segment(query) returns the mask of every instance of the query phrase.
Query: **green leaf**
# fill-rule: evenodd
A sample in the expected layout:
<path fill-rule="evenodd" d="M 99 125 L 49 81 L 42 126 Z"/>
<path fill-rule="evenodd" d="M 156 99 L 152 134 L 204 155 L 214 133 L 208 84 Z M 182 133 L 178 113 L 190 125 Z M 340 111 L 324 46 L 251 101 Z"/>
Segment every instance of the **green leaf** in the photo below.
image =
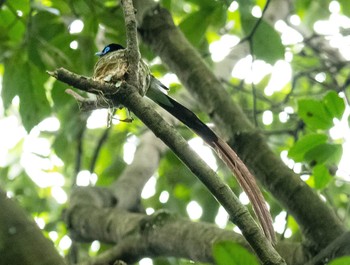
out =
<path fill-rule="evenodd" d="M 7 9 L 8 8 L 3 8 L 0 12 L 1 12 L 0 19 L 0 29 L 2 34 L 0 34 L 0 40 L 2 45 L 1 46 L 5 44 L 11 44 L 11 46 L 14 42 L 17 46 L 23 39 L 23 36 L 25 32 L 26 28 L 24 24 L 18 19 L 16 17 L 11 10 Z"/>
<path fill-rule="evenodd" d="M 75 152 L 74 148 L 67 148 L 67 146 L 72 146 L 76 144 L 76 141 L 81 133 L 82 129 L 86 127 L 86 122 L 88 113 L 80 112 L 77 104 L 67 104 L 67 106 L 63 107 L 61 99 L 57 99 L 53 102 L 58 105 L 54 107 L 59 110 L 56 114 L 59 119 L 61 123 L 60 130 L 56 135 L 55 140 L 52 146 L 58 156 L 65 161 L 70 161 L 73 157 Z M 64 91 L 61 91 L 62 94 L 65 94 Z"/>
<path fill-rule="evenodd" d="M 200 11 L 194 12 L 189 15 L 181 22 L 179 26 L 182 31 L 190 42 L 195 46 L 199 46 L 203 39 L 206 31 L 210 23 L 210 19 L 211 10 L 205 9 L 201 9 Z"/>
<path fill-rule="evenodd" d="M 211 20 L 211 26 L 213 26 L 218 30 L 225 25 L 227 17 L 227 7 L 226 9 L 224 5 L 217 5 L 213 10 L 213 11 L 210 18 Z"/>
<path fill-rule="evenodd" d="M 325 105 L 321 102 L 313 99 L 302 99 L 298 101 L 298 114 L 303 120 L 306 124 L 308 126 L 312 129 L 324 129 L 324 130 L 328 129 L 333 126 L 333 118 L 328 112 L 326 109 Z"/>
<path fill-rule="evenodd" d="M 19 80 L 13 80 L 13 72 L 16 71 L 17 65 L 13 62 L 17 60 L 7 60 L 9 61 L 5 61 L 4 66 L 5 70 L 4 72 L 2 86 L 1 95 L 3 103 L 4 109 L 6 110 L 10 106 L 13 99 L 18 93 L 18 89 L 19 87 L 14 83 L 18 81 Z"/>
<path fill-rule="evenodd" d="M 252 37 L 252 44 L 253 52 L 256 57 L 265 61 L 272 64 L 278 60 L 284 58 L 284 47 L 282 43 L 279 35 L 272 26 L 271 26 L 263 20 L 262 20 L 258 26 Z M 243 29 L 246 35 L 250 34 L 256 24 L 258 20 L 250 15 L 249 16 L 245 15 L 241 15 L 241 21 Z"/>
<path fill-rule="evenodd" d="M 44 72 L 47 69 L 53 69 L 62 66 L 71 67 L 75 61 L 71 58 L 76 58 L 76 54 L 73 54 L 74 51 L 69 47 L 71 41 L 75 40 L 72 35 L 66 34 L 68 33 L 67 26 L 63 23 L 62 18 L 51 13 L 45 12 L 38 12 L 33 18 L 28 37 L 28 44 L 27 49 L 28 55 L 28 59 L 40 69 Z M 84 65 L 84 62 L 79 65 Z"/>
<path fill-rule="evenodd" d="M 187 2 L 190 2 L 197 5 L 198 6 L 200 6 L 202 8 L 212 8 L 216 5 L 218 4 L 214 1 L 210 0 L 187 0 Z"/>
<path fill-rule="evenodd" d="M 4 98 L 4 104 L 5 108 L 9 107 L 14 96 L 18 94 L 20 101 L 20 113 L 24 127 L 28 131 L 50 114 L 50 107 L 46 97 L 46 93 L 44 85 L 47 79 L 45 73 L 39 72 L 37 68 L 29 62 L 25 61 L 25 56 L 19 54 L 13 56 L 5 65 L 5 69 L 2 94 Z"/>
<path fill-rule="evenodd" d="M 19 10 L 23 12 L 24 14 L 28 14 L 30 9 L 30 5 L 28 1 L 26 0 L 17 0 L 15 1 L 11 1 L 11 8 L 13 8 L 15 10 Z"/>
<path fill-rule="evenodd" d="M 328 264 L 329 265 L 346 265 L 350 264 L 350 256 L 345 256 L 335 259 Z"/>
<path fill-rule="evenodd" d="M 350 1 L 346 0 L 338 0 L 338 1 L 340 4 L 342 8 L 341 9 L 344 15 L 349 16 L 350 16 Z"/>
<path fill-rule="evenodd" d="M 242 17 L 243 16 L 251 16 L 251 10 L 255 4 L 255 1 L 251 0 L 240 0 L 236 1 L 239 3 L 239 11 Z"/>
<path fill-rule="evenodd" d="M 288 156 L 297 162 L 300 162 L 304 161 L 304 157 L 305 153 L 317 146 L 321 144 L 326 143 L 328 137 L 324 134 L 319 134 L 313 133 L 305 136 L 299 139 L 290 149 L 288 153 Z"/>
<path fill-rule="evenodd" d="M 35 34 L 47 41 L 49 41 L 60 35 L 68 32 L 67 28 L 63 23 L 61 19 L 63 19 L 62 18 L 51 13 L 45 12 L 41 11 L 43 12 L 39 12 L 33 17 L 32 21 L 31 30 L 31 34 Z"/>
<path fill-rule="evenodd" d="M 302 17 L 303 17 L 308 8 L 310 7 L 312 0 L 296 0 L 294 5 L 298 15 Z"/>
<path fill-rule="evenodd" d="M 228 265 L 226 264 L 235 265 L 257 265 L 259 264 L 256 257 L 252 254 L 249 251 L 238 244 L 228 241 L 222 241 L 224 242 L 219 242 L 214 245 L 213 250 L 213 255 L 217 265 Z"/>
<path fill-rule="evenodd" d="M 321 165 L 316 165 L 313 169 L 313 174 L 314 178 L 315 188 L 320 190 L 325 188 L 333 178 L 332 177 L 329 172 L 328 168 L 324 165 L 320 164 Z"/>
<path fill-rule="evenodd" d="M 171 10 L 171 0 L 162 0 L 161 3 L 161 5 L 165 8 L 169 10 Z"/>
<path fill-rule="evenodd" d="M 342 116 L 344 112 L 345 108 L 345 104 L 343 99 L 339 97 L 339 95 L 334 91 L 329 91 L 325 96 L 323 99 L 323 102 L 327 110 L 332 116 L 338 118 L 339 120 Z"/>
<path fill-rule="evenodd" d="M 328 6 L 329 4 L 329 0 L 320 0 L 316 1 L 308 0 L 297 0 L 294 5 L 296 10 L 295 10 L 297 15 L 301 18 L 306 26 L 310 26 L 312 27 L 316 21 L 324 19 L 328 19 L 329 15 L 329 10 Z"/>
<path fill-rule="evenodd" d="M 182 184 L 178 184 L 174 187 L 173 194 L 176 198 L 182 199 L 189 198 L 190 198 L 191 190 L 188 189 L 187 186 L 186 186 Z"/>
<path fill-rule="evenodd" d="M 23 124 L 26 130 L 28 131 L 37 124 L 45 118 L 50 114 L 50 107 L 46 97 L 46 92 L 44 86 L 45 80 L 46 82 L 46 77 L 44 73 L 38 71 L 38 69 L 29 63 L 25 63 L 19 72 L 19 76 L 23 79 L 21 80 L 22 86 L 20 86 L 19 95 L 21 103 L 20 104 L 20 112 Z"/>
<path fill-rule="evenodd" d="M 315 165 L 327 163 L 328 165 L 337 164 L 338 164 L 341 158 L 342 154 L 342 146 L 339 144 L 333 144 L 325 143 L 317 146 L 311 149 L 307 152 L 305 154 L 305 160 L 310 163 Z"/>

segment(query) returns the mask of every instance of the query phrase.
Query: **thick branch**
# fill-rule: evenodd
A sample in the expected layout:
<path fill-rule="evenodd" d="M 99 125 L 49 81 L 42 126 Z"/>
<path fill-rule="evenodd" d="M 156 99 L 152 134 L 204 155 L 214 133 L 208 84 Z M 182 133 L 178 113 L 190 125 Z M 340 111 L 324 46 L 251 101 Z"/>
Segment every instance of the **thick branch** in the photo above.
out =
<path fill-rule="evenodd" d="M 150 216 L 143 214 L 139 214 L 126 212 L 120 209 L 112 208 L 113 196 L 108 189 L 87 187 L 83 187 L 76 190 L 70 200 L 70 207 L 67 212 L 66 221 L 70 225 L 70 229 L 74 232 L 73 236 L 80 241 L 87 241 L 98 240 L 105 243 L 111 243 L 115 245 L 112 249 L 103 253 L 98 257 L 80 265 L 105 264 L 111 264 L 116 260 L 123 260 L 129 263 L 133 263 L 146 256 L 151 257 L 169 256 L 189 259 L 201 262 L 213 262 L 212 247 L 215 242 L 224 241 L 233 241 L 245 247 L 251 251 L 249 246 L 242 236 L 234 232 L 220 229 L 212 224 L 191 221 L 177 217 L 165 211 L 159 211 Z M 290 255 L 290 264 L 304 264 L 306 255 L 303 255 L 302 248 L 299 244 L 282 244 L 278 247 L 282 254 Z M 295 252 L 301 255 L 296 255 L 300 260 L 294 258 Z"/>
<path fill-rule="evenodd" d="M 225 240 L 229 240 L 234 241 L 248 247 L 242 236 L 235 233 L 219 229 L 213 225 L 202 223 L 194 223 L 188 220 L 180 219 L 175 217 L 164 211 L 157 212 L 150 216 L 143 214 L 131 213 L 118 209 L 99 209 L 93 206 L 88 205 L 72 208 L 69 220 L 71 227 L 75 232 L 73 236 L 81 241 L 87 241 L 98 240 L 105 243 L 112 243 L 116 244 L 114 255 L 107 257 L 113 260 L 121 259 L 128 263 L 133 263 L 146 256 L 150 257 L 169 256 L 190 259 L 196 261 L 209 262 L 213 262 L 212 251 L 212 244 L 218 241 Z M 125 242 L 127 242 L 128 247 L 125 247 Z"/>
<path fill-rule="evenodd" d="M 144 186 L 149 179 L 154 173 L 158 167 L 161 154 L 165 151 L 166 147 L 158 138 L 156 138 L 152 132 L 148 131 L 140 137 L 140 142 L 135 153 L 133 162 L 125 168 L 123 172 L 111 186 L 110 188 L 117 199 L 119 208 L 126 210 L 133 211 L 138 210 L 141 200 L 141 193 Z"/>

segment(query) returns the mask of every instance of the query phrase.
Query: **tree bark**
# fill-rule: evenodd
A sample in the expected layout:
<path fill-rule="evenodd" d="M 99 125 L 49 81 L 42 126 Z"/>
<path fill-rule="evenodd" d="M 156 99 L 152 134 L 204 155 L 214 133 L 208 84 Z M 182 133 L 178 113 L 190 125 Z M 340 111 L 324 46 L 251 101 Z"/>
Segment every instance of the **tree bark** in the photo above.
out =
<path fill-rule="evenodd" d="M 43 233 L 32 219 L 28 217 L 15 201 L 7 197 L 6 193 L 2 190 L 0 190 L 0 203 L 1 207 L 0 216 L 0 263 L 5 265 L 9 264 L 14 265 L 32 264 L 41 265 L 62 265 L 66 264 L 63 259 L 58 253 L 51 241 L 44 237 Z"/>

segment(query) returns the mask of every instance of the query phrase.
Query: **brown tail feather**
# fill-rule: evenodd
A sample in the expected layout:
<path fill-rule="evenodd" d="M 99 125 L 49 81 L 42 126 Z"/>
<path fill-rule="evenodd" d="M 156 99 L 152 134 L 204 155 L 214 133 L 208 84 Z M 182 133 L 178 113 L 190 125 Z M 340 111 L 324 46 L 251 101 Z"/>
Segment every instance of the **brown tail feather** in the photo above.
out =
<path fill-rule="evenodd" d="M 261 225 L 265 235 L 271 242 L 275 243 L 275 236 L 271 216 L 267 207 L 263 196 L 259 188 L 256 183 L 255 179 L 248 169 L 238 156 L 227 143 L 219 138 L 212 145 L 213 147 L 220 157 L 226 164 L 234 174 L 236 176 L 237 180 L 242 188 L 246 193 L 252 205 L 258 219 Z"/>
<path fill-rule="evenodd" d="M 160 92 L 156 90 L 149 89 L 148 93 L 146 95 L 156 102 L 159 105 L 181 121 L 186 125 L 205 141 L 208 145 L 212 147 L 227 165 L 236 177 L 240 185 L 247 195 L 251 203 L 266 236 L 271 242 L 275 243 L 275 236 L 272 224 L 272 219 L 264 200 L 262 193 L 256 183 L 254 178 L 245 165 L 234 151 L 227 143 L 222 140 L 207 126 L 191 111 L 173 99 Z M 154 91 L 156 93 L 150 93 Z"/>

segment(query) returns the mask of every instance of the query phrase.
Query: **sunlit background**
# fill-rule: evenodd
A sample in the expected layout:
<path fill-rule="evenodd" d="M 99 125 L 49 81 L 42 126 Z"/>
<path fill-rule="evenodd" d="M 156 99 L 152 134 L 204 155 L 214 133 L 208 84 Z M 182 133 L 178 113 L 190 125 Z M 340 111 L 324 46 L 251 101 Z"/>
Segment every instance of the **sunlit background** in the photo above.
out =
<path fill-rule="evenodd" d="M 24 129 L 19 118 L 18 108 L 19 104 L 19 98 L 15 97 L 8 115 L 5 118 L 2 101 L 0 105 L 0 167 L 4 167 L 14 158 L 11 152 L 21 140 L 22 152 L 17 167 L 11 167 L 9 176 L 16 176 L 18 171 L 24 169 L 27 174 L 41 188 L 51 187 L 51 195 L 59 205 L 66 203 L 68 197 L 63 188 L 65 181 L 64 176 L 60 174 L 58 169 L 64 167 L 63 161 L 51 152 L 51 144 L 49 140 L 41 135 L 48 131 L 58 131 L 60 127 L 60 122 L 55 116 L 45 119 L 28 133 Z M 232 72 L 232 76 L 244 80 L 246 84 L 259 83 L 266 75 L 271 74 L 270 80 L 264 91 L 266 96 L 270 96 L 282 89 L 292 79 L 292 69 L 290 63 L 293 59 L 293 53 L 287 49 L 285 53 L 285 59 L 277 61 L 273 66 L 259 60 L 254 60 L 250 55 L 238 61 Z M 338 1 L 334 1 L 329 4 L 331 15 L 328 20 L 317 21 L 314 25 L 314 29 L 318 34 L 326 36 L 331 47 L 338 49 L 345 59 L 350 60 L 350 36 L 343 37 L 340 33 L 340 29 L 350 29 L 350 19 L 340 14 L 340 7 Z M 348 124 L 348 119 L 350 111 L 347 104 L 344 116 L 339 120 L 334 120 L 334 126 L 329 133 L 333 140 L 340 139 L 343 144 L 343 155 L 336 174 L 340 178 L 345 181 L 350 181 L 350 132 Z M 227 56 L 232 48 L 239 43 L 240 39 L 236 36 L 225 34 L 218 40 L 210 44 L 211 57 L 214 62 L 219 62 Z M 297 31 L 282 21 L 278 21 L 275 25 L 276 30 L 281 33 L 283 44 L 287 45 L 298 45 L 302 48 L 303 36 Z M 219 169 L 215 157 L 209 147 L 205 145 L 200 138 L 194 138 L 188 142 L 192 148 L 204 159 L 213 170 Z M 106 127 L 107 110 L 97 110 L 92 113 L 87 122 L 87 128 L 92 129 Z M 77 185 L 84 186 L 95 184 L 97 180 L 97 175 L 85 170 L 79 173 L 76 180 Z M 129 164 L 133 159 L 137 141 L 136 137 L 131 137 L 124 145 L 124 161 Z M 193 200 L 188 203 L 186 210 L 190 219 L 197 220 L 201 217 L 203 210 L 199 202 Z M 291 237 L 291 230 L 284 231 L 287 213 L 283 211 L 274 219 L 274 225 L 277 233 L 284 233 L 285 237 Z M 148 199 L 156 195 L 157 176 L 152 176 L 142 191 L 142 198 Z M 297 173 L 301 174 L 301 165 L 288 158 L 287 151 L 281 151 L 280 156 L 284 163 Z M 221 206 L 214 221 L 218 226 L 224 228 L 228 222 L 228 216 L 225 210 Z M 281 123 L 286 123 L 291 115 L 297 111 L 291 107 L 287 107 L 277 115 Z M 69 25 L 70 34 L 78 34 L 84 29 L 84 23 L 80 20 L 75 20 Z M 61 251 L 68 249 L 72 242 L 67 235 L 60 239 L 57 245 Z M 268 110 L 262 114 L 262 124 L 271 125 L 275 116 Z M 166 85 L 178 82 L 177 78 L 172 74 L 167 74 L 160 80 Z M 162 191 L 158 199 L 163 204 L 168 201 L 170 195 L 168 191 Z M 299 27 L 300 19 L 296 14 L 290 17 L 290 24 Z M 262 11 L 257 5 L 252 11 L 253 16 L 261 17 Z M 43 218 L 37 217 L 35 220 L 40 228 L 44 228 L 46 223 Z M 95 240 L 91 246 L 91 252 L 99 251 L 100 243 Z M 247 196 L 242 192 L 238 197 L 243 204 L 249 204 Z M 58 238 L 58 232 L 52 231 L 48 236 L 55 242 Z M 317 81 L 322 83 L 326 79 L 322 72 L 316 76 Z M 152 259 L 145 258 L 139 263 L 143 265 L 152 264 Z M 70 49 L 78 49 L 79 45 L 77 41 L 71 41 Z M 233 2 L 230 7 L 231 11 L 237 10 L 238 6 L 237 2 Z M 152 214 L 155 209 L 147 208 L 147 213 Z M 303 179 L 307 180 L 308 176 L 302 175 Z M 115 119 L 113 123 L 119 123 Z"/>

